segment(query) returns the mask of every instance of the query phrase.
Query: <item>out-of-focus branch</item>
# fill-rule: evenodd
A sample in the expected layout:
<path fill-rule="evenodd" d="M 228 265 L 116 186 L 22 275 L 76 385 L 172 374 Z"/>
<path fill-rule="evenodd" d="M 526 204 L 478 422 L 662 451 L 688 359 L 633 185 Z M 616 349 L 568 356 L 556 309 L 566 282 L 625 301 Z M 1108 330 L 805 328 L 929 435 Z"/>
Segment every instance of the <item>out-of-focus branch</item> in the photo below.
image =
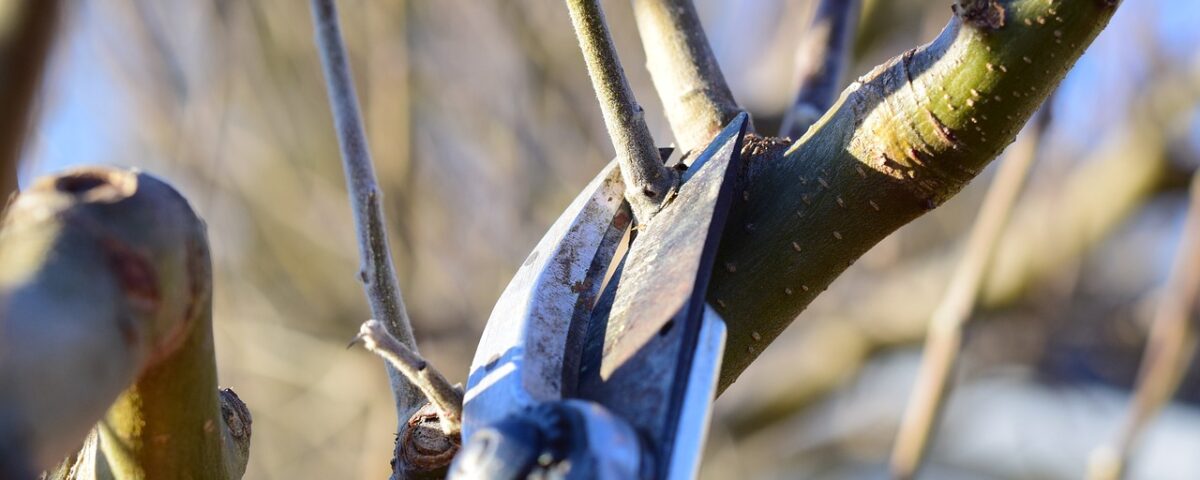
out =
<path fill-rule="evenodd" d="M 417 347 L 395 272 L 388 244 L 382 204 L 382 193 L 378 188 L 358 101 L 339 24 L 334 0 L 312 0 L 311 5 L 316 34 L 316 40 L 328 87 L 328 93 L 356 226 L 361 258 L 360 275 L 373 316 L 381 321 L 397 340 L 415 352 Z M 425 400 L 420 391 L 409 384 L 408 380 L 389 366 L 388 370 L 401 424 Z"/>
<path fill-rule="evenodd" d="M 60 0 L 47 0 L 37 2 L 27 1 L 15 2 L 0 11 L 0 193 L 0 202 L 4 202 L 17 187 L 16 177 L 28 130 L 32 121 L 31 112 L 49 55 L 57 27 L 61 4 Z"/>
<path fill-rule="evenodd" d="M 832 105 L 840 92 L 841 81 L 849 61 L 859 17 L 860 0 L 820 0 L 815 9 L 812 21 L 802 36 L 797 54 L 797 77 L 799 81 L 796 98 L 791 107 L 786 111 L 781 125 L 780 136 L 799 139 Z"/>
<path fill-rule="evenodd" d="M 1115 480 L 1124 478 L 1129 455 L 1146 425 L 1172 397 L 1191 358 L 1196 350 L 1196 326 L 1190 323 L 1200 288 L 1200 173 L 1193 177 L 1187 219 L 1175 263 L 1160 300 L 1143 358 L 1132 405 L 1119 433 L 1111 444 L 1099 448 L 1093 453 L 1089 467 L 1089 478 L 1093 480 Z"/>
<path fill-rule="evenodd" d="M 891 461 L 891 471 L 894 478 L 909 479 L 914 477 L 926 452 L 930 436 L 948 392 L 949 378 L 954 369 L 962 342 L 962 330 L 973 312 L 985 274 L 995 255 L 996 247 L 1037 154 L 1038 147 L 1049 118 L 1045 106 L 1014 150 L 1001 164 L 980 208 L 979 215 L 971 230 L 966 248 L 950 280 L 949 287 L 932 318 L 920 369 L 896 441 Z"/>
<path fill-rule="evenodd" d="M 593 86 L 599 101 L 606 126 L 615 149 L 626 187 L 626 198 L 630 203 L 636 218 L 643 222 L 650 219 L 677 183 L 676 173 L 665 167 L 646 124 L 643 110 L 637 102 L 627 81 L 607 26 L 603 10 L 598 0 L 567 0 L 567 4 Z"/>
<path fill-rule="evenodd" d="M 168 185 L 143 173 L 96 168 L 77 170 L 39 180 L 17 198 L 5 216 L 0 236 L 0 478 L 27 478 L 58 463 L 80 444 L 99 419 L 99 438 L 77 457 L 103 463 L 120 478 L 162 478 L 186 471 L 203 478 L 237 478 L 244 467 L 249 437 L 249 415 L 224 416 L 218 398 L 211 326 L 211 268 L 204 224 L 180 195 Z"/>
<path fill-rule="evenodd" d="M 648 69 L 659 96 L 664 105 L 666 115 L 680 149 L 686 154 L 704 146 L 730 121 L 741 111 L 734 98 L 718 65 L 691 0 L 633 0 L 635 18 L 645 51 Z"/>
<path fill-rule="evenodd" d="M 363 323 L 354 341 L 362 341 L 366 349 L 387 360 L 392 366 L 404 374 L 412 384 L 420 388 L 433 405 L 439 409 L 443 433 L 447 435 L 454 435 L 461 432 L 463 393 L 448 382 L 445 377 L 420 356 L 399 342 L 387 332 L 380 321 L 372 319 Z"/>

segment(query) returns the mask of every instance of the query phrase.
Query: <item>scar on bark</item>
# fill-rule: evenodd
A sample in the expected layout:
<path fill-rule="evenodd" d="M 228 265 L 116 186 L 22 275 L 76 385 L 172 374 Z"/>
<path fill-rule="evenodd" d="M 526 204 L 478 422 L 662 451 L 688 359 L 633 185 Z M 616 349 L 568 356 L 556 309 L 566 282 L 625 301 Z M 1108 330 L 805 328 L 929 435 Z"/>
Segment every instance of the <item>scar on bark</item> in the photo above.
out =
<path fill-rule="evenodd" d="M 1005 20 L 1005 9 L 997 0 L 958 0 L 952 7 L 953 12 L 969 25 L 984 29 L 998 29 L 1004 26 Z"/>
<path fill-rule="evenodd" d="M 949 144 L 952 148 L 957 150 L 961 145 L 959 140 L 952 130 L 941 121 L 932 110 L 925 108 L 928 118 L 935 128 L 936 132 L 940 138 Z"/>

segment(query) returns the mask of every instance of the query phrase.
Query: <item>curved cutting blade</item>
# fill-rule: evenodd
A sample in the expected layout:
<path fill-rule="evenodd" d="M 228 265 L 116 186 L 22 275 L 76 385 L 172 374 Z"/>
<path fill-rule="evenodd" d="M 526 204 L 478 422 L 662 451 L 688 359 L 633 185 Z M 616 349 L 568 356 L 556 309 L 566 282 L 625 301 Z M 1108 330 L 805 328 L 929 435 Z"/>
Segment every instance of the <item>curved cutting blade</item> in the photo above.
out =
<path fill-rule="evenodd" d="M 698 457 L 696 439 L 683 439 L 682 447 L 675 443 L 679 430 L 697 419 L 681 420 L 688 402 L 712 403 L 713 385 L 689 392 L 689 377 L 696 378 L 693 369 L 704 323 L 705 293 L 733 192 L 734 177 L 740 166 L 740 150 L 748 118 L 743 113 L 730 123 L 694 161 L 677 196 L 646 224 L 639 226 L 617 282 L 611 308 L 605 317 L 605 305 L 598 306 L 592 320 L 591 332 L 604 332 L 601 358 L 585 358 L 579 382 L 578 396 L 598 402 L 624 418 L 650 438 L 657 451 L 660 477 L 673 470 L 675 448 L 690 450 L 681 454 L 687 457 Z M 719 354 L 714 365 L 710 358 L 696 368 L 719 369 Z M 698 392 L 708 398 L 691 399 Z M 589 337 L 592 347 L 601 340 Z M 715 380 L 716 370 L 708 374 Z"/>
<path fill-rule="evenodd" d="M 608 266 L 632 217 L 623 199 L 624 188 L 616 162 L 612 162 L 586 187 L 550 228 L 517 272 L 493 309 L 471 365 L 464 402 L 464 439 L 469 438 L 474 430 L 534 404 L 561 398 L 564 385 L 564 368 L 574 373 L 577 369 L 579 348 L 567 348 L 571 325 L 586 324 L 573 318 L 588 317 Z"/>

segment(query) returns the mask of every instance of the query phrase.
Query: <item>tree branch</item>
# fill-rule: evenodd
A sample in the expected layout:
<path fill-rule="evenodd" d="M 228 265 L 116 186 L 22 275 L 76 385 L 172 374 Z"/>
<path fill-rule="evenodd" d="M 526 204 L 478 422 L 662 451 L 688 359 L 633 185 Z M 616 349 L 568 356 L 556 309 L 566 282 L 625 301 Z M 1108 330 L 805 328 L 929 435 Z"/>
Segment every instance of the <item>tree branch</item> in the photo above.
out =
<path fill-rule="evenodd" d="M 360 273 L 373 316 L 381 321 L 391 338 L 412 352 L 418 352 L 397 279 L 389 249 L 381 202 L 382 194 L 378 188 L 357 98 L 340 29 L 334 0 L 311 0 L 311 7 L 316 33 L 316 41 L 328 87 L 328 93 L 353 209 L 362 261 Z M 460 443 L 459 432 L 430 435 L 424 424 L 437 416 L 425 413 L 426 399 L 424 393 L 388 362 L 387 369 L 397 410 L 397 443 L 394 451 L 393 478 L 443 478 Z M 453 425 L 454 419 L 437 420 L 442 425 Z"/>
<path fill-rule="evenodd" d="M 836 99 L 850 57 L 859 17 L 860 0 L 819 0 L 812 21 L 802 36 L 797 54 L 796 76 L 799 80 L 796 98 L 791 108 L 786 111 L 781 126 L 780 137 L 798 139 L 826 112 Z"/>
<path fill-rule="evenodd" d="M 972 227 L 965 250 L 950 280 L 948 289 L 932 317 L 920 369 L 899 430 L 891 462 L 892 476 L 908 480 L 916 475 L 927 449 L 932 430 L 948 395 L 949 381 L 962 345 L 962 330 L 974 311 L 980 290 L 1010 215 L 1035 159 L 1042 135 L 1050 118 L 1044 108 L 1017 146 L 1001 165 L 981 205 L 977 219 Z"/>
<path fill-rule="evenodd" d="M 340 29 L 334 0 L 312 0 L 311 5 L 316 35 L 316 41 L 328 87 L 328 92 L 356 225 L 361 258 L 360 275 L 373 316 L 383 322 L 389 333 L 410 350 L 418 351 L 397 279 L 387 241 L 387 231 L 381 204 L 382 193 L 378 188 L 365 131 Z M 388 365 L 388 371 L 396 403 L 399 421 L 402 426 L 413 410 L 424 404 L 425 400 L 420 391 L 409 383 L 407 379 Z"/>
<path fill-rule="evenodd" d="M 387 332 L 382 323 L 373 319 L 363 323 L 358 334 L 355 338 L 355 342 L 362 341 L 366 349 L 385 359 L 395 368 L 404 374 L 411 383 L 419 388 L 435 407 L 439 408 L 443 434 L 454 435 L 461 433 L 463 393 L 448 382 L 445 377 L 420 356 L 399 342 Z"/>
<path fill-rule="evenodd" d="M 0 14 L 0 105 L 5 106 L 0 118 L 0 202 L 6 201 L 11 193 L 16 191 L 19 162 L 32 118 L 31 113 L 55 36 L 61 4 L 60 0 L 50 0 L 39 2 L 15 2 Z"/>
<path fill-rule="evenodd" d="M 853 376 L 873 352 L 919 341 L 927 334 L 929 321 L 950 280 L 961 248 L 953 246 L 869 275 L 861 272 L 840 289 L 838 298 L 812 311 L 803 335 L 787 347 L 804 355 L 774 356 L 770 364 L 759 358 L 759 374 L 772 371 L 769 382 L 757 381 L 755 392 L 728 421 L 737 436 L 763 427 L 804 408 Z M 1021 200 L 999 244 L 978 298 L 980 309 L 1006 308 L 1024 297 L 1024 293 L 1043 286 L 1102 242 L 1166 182 L 1168 166 L 1165 150 L 1170 140 L 1164 129 L 1144 126 L 1133 113 L 1128 127 L 1104 142 L 1054 189 L 1031 191 Z M 1180 107 L 1193 104 L 1193 100 L 1175 99 Z M 852 292 L 871 292 L 869 298 L 860 299 Z M 1155 102 L 1134 102 L 1142 107 Z M 1171 123 L 1170 117 L 1163 117 L 1163 123 Z"/>
<path fill-rule="evenodd" d="M 1174 394 L 1191 358 L 1195 354 L 1197 341 L 1196 328 L 1191 322 L 1200 288 L 1200 173 L 1193 177 L 1186 224 L 1175 263 L 1160 300 L 1141 365 L 1132 405 L 1119 433 L 1111 444 L 1099 448 L 1093 453 L 1089 467 L 1089 478 L 1093 480 L 1116 480 L 1125 477 L 1128 458 L 1147 423 L 1153 419 Z"/>
<path fill-rule="evenodd" d="M 666 115 L 680 149 L 686 154 L 703 147 L 730 121 L 741 111 L 734 99 L 714 56 L 691 0 L 633 0 L 636 23 L 641 36 L 649 71 L 658 94 L 664 105 Z"/>
<path fill-rule="evenodd" d="M 247 444 L 226 443 L 226 437 L 249 439 L 249 417 L 233 432 L 219 405 L 211 327 L 211 272 L 204 224 L 175 190 L 151 176 L 128 171 L 94 168 L 40 179 L 15 200 L 5 217 L 0 237 L 0 404 L 0 477 L 26 478 L 59 462 L 76 448 L 101 417 L 100 435 L 88 457 L 106 463 L 117 475 L 157 478 L 185 471 L 208 478 L 237 478 L 242 472 L 226 470 L 226 464 L 244 467 Z"/>
<path fill-rule="evenodd" d="M 625 76 L 607 26 L 603 10 L 597 0 L 567 0 L 567 4 L 593 86 L 600 104 L 606 126 L 613 143 L 626 187 L 626 197 L 639 221 L 648 221 L 678 182 L 675 172 L 665 167 L 645 121 L 643 109 L 638 104 Z"/>
<path fill-rule="evenodd" d="M 735 204 L 716 264 L 736 267 L 715 269 L 708 297 L 730 327 L 720 385 L 723 390 L 848 265 L 897 228 L 932 209 L 957 192 L 992 160 L 1012 139 L 1116 10 L 1113 2 L 1093 0 L 984 0 L 963 2 L 944 31 L 932 43 L 910 51 L 880 66 L 851 86 L 806 136 L 785 149 L 772 142 L 746 142 L 749 166 L 743 182 L 745 201 Z"/>

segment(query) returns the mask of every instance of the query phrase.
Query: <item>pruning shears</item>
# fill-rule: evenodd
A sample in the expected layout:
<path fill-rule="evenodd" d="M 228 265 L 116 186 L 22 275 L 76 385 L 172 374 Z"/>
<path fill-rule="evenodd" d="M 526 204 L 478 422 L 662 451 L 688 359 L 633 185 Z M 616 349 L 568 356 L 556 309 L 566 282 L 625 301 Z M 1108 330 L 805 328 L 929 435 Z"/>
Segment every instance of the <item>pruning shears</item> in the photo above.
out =
<path fill-rule="evenodd" d="M 554 223 L 518 271 L 494 307 L 472 363 L 464 401 L 463 447 L 450 470 L 450 478 L 688 479 L 696 476 L 709 422 L 725 340 L 725 323 L 704 299 L 732 195 L 747 118 L 743 112 L 726 126 L 685 170 L 678 193 L 652 218 L 626 236 L 633 219 L 616 162 L 608 164 Z"/>

